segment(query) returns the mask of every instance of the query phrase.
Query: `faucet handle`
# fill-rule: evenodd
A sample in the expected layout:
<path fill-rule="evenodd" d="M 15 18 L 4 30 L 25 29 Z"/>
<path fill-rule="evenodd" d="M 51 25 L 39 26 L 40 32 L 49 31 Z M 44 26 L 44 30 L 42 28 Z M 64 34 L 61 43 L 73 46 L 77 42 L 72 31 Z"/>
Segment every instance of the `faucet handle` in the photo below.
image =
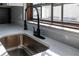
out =
<path fill-rule="evenodd" d="M 33 32 L 35 32 L 35 28 L 33 26 Z"/>

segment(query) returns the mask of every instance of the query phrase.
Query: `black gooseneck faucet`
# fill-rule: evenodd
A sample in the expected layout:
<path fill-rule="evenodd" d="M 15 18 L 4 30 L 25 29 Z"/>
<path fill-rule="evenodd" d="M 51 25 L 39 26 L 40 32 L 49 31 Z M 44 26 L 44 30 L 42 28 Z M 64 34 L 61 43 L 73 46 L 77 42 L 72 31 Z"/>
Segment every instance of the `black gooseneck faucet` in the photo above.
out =
<path fill-rule="evenodd" d="M 29 8 L 32 7 L 32 8 L 35 8 L 36 12 L 37 12 L 37 30 L 35 30 L 34 26 L 33 29 L 34 31 L 33 31 L 33 35 L 35 36 L 42 39 L 46 39 L 43 36 L 40 35 L 40 21 L 39 21 L 39 13 L 37 7 L 34 7 L 34 6 L 29 6 L 25 9 L 26 12 L 25 13 L 25 17 L 26 17 L 26 13 Z M 24 30 L 27 30 L 27 24 L 26 23 L 27 23 L 26 20 L 24 20 Z M 26 19 L 26 18 L 25 18 Z"/>

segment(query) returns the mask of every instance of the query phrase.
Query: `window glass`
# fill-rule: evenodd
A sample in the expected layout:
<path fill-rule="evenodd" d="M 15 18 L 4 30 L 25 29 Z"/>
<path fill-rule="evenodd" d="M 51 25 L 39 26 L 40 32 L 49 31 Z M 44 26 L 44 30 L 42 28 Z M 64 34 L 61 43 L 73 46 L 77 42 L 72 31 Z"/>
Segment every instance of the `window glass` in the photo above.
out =
<path fill-rule="evenodd" d="M 33 9 L 33 18 L 37 19 L 37 13 L 34 7 Z M 39 17 L 41 20 L 41 7 L 37 7 L 39 13 Z"/>
<path fill-rule="evenodd" d="M 50 22 L 51 18 L 51 5 L 45 5 L 47 6 L 42 6 L 42 19 L 45 20 L 49 20 Z"/>
<path fill-rule="evenodd" d="M 63 22 L 73 23 L 77 22 L 75 23 L 79 23 L 79 8 L 78 4 L 65 4 L 64 7 L 64 13 Z"/>
<path fill-rule="evenodd" d="M 61 6 L 54 6 L 53 9 L 53 21 L 61 21 Z"/>

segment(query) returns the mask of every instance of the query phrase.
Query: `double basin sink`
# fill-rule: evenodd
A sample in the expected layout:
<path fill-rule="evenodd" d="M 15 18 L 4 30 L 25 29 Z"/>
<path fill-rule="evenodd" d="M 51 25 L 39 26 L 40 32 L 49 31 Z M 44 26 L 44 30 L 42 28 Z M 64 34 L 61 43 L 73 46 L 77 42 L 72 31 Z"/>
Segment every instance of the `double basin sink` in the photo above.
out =
<path fill-rule="evenodd" d="M 26 35 L 22 34 L 18 34 L 16 35 L 12 35 L 1 38 L 0 41 L 6 50 L 9 56 L 31 56 L 39 53 L 47 50 L 48 48 L 49 47 L 37 41 L 32 38 L 31 38 Z"/>

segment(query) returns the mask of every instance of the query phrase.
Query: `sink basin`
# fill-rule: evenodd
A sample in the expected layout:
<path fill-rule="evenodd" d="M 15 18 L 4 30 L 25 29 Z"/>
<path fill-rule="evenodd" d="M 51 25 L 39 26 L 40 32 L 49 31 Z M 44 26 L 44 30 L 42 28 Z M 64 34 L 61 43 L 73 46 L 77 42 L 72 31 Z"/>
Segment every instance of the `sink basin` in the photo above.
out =
<path fill-rule="evenodd" d="M 18 49 L 14 49 L 10 51 L 8 51 L 8 54 L 11 56 L 31 56 L 27 53 L 28 52 L 24 50 L 26 49 L 20 48 L 16 48 Z"/>
<path fill-rule="evenodd" d="M 33 39 L 26 35 L 22 34 L 18 34 L 16 35 L 7 36 L 5 37 L 0 39 L 0 41 L 6 50 L 10 57 L 11 56 L 31 56 L 36 54 L 47 50 L 48 48 L 49 47 L 45 45 L 40 42 L 37 41 Z"/>

